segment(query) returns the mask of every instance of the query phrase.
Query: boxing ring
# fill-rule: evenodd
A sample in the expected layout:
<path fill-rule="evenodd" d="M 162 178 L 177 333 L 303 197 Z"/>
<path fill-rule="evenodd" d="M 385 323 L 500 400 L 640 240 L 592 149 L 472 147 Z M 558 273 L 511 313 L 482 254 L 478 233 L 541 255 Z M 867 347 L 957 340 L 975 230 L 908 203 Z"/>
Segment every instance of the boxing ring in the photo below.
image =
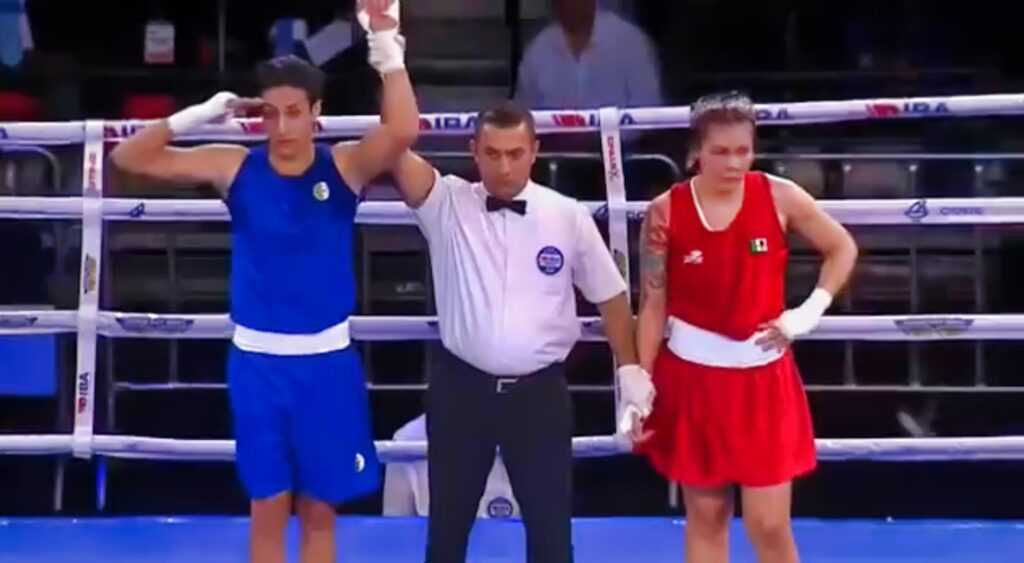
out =
<path fill-rule="evenodd" d="M 73 397 L 73 430 L 70 434 L 0 435 L 1 455 L 61 456 L 196 461 L 233 461 L 235 444 L 228 440 L 188 440 L 94 433 L 97 338 L 229 339 L 233 328 L 226 314 L 145 314 L 103 309 L 99 296 L 105 222 L 228 221 L 228 212 L 220 201 L 104 197 L 104 149 L 145 126 L 142 122 L 87 121 L 66 123 L 0 123 L 0 145 L 38 146 L 84 144 L 81 197 L 0 197 L 0 219 L 82 221 L 78 310 L 0 311 L 0 335 L 74 334 L 77 348 Z M 244 561 L 247 529 L 245 518 L 152 518 L 106 519 L 0 519 L 0 561 L 111 561 Z M 872 560 L 1009 561 L 1024 555 L 1024 523 L 827 521 L 799 520 L 794 525 L 804 561 Z M 539 134 L 595 132 L 600 134 L 607 200 L 585 202 L 597 220 L 607 220 L 610 249 L 625 279 L 630 280 L 628 223 L 642 219 L 647 203 L 626 201 L 622 131 L 688 127 L 690 110 L 685 107 L 536 112 Z M 758 106 L 759 126 L 771 126 L 857 121 L 1015 115 L 1024 114 L 1024 94 L 772 104 Z M 944 340 L 1024 340 L 1024 315 L 953 315 L 829 316 L 807 340 L 916 342 Z M 1024 198 L 938 198 L 934 199 L 823 200 L 824 209 L 846 225 L 945 225 L 1024 224 Z M 1024 460 L 1024 436 L 818 440 L 819 459 L 829 461 Z M 681 519 L 578 519 L 575 523 L 577 561 L 679 561 L 682 555 Z M 339 553 L 344 561 L 414 561 L 421 557 L 426 528 L 423 519 L 342 518 Z M 437 340 L 435 317 L 353 317 L 352 336 L 361 341 Z M 516 522 L 480 521 L 473 535 L 470 561 L 516 561 L 523 551 L 522 529 Z M 177 140 L 251 142 L 262 137 L 257 121 L 236 121 L 200 129 Z M 414 225 L 412 216 L 401 202 L 362 202 L 356 222 L 363 225 Z M 577 457 L 628 455 L 629 443 L 617 436 L 576 436 L 572 445 Z M 472 114 L 436 114 L 421 118 L 423 135 L 469 135 L 475 118 Z M 356 137 L 378 122 L 378 117 L 325 117 L 319 122 L 322 137 Z M 383 462 L 424 459 L 427 443 L 379 441 L 376 445 Z M 584 341 L 603 341 L 600 318 L 580 318 Z M 738 523 L 732 540 L 737 549 L 733 561 L 754 560 Z"/>

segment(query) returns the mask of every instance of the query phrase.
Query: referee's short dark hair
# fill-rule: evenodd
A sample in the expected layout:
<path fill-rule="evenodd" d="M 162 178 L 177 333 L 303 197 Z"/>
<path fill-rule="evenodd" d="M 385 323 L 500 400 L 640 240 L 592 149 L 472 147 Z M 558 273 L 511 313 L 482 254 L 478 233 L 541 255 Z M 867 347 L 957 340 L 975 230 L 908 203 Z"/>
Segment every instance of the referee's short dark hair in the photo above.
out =
<path fill-rule="evenodd" d="M 320 69 L 308 62 L 294 55 L 288 55 L 274 58 L 260 63 L 256 69 L 257 78 L 261 92 L 275 87 L 286 86 L 293 87 L 304 91 L 307 95 L 311 105 L 322 100 L 325 86 L 325 75 Z"/>
<path fill-rule="evenodd" d="M 502 129 L 515 128 L 525 124 L 531 136 L 536 138 L 536 123 L 530 110 L 513 101 L 509 100 L 497 104 L 478 113 L 474 128 L 474 135 L 478 138 L 484 126 L 489 125 Z"/>

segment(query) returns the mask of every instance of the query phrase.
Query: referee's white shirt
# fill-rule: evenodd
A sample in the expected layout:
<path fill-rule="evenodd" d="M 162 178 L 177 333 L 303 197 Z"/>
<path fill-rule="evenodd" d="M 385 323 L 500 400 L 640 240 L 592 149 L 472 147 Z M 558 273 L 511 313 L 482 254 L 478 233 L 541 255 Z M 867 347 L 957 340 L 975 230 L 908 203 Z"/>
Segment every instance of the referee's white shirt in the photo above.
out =
<path fill-rule="evenodd" d="M 443 177 L 435 171 L 435 183 L 426 201 L 414 213 L 429 246 L 442 344 L 451 352 L 482 371 L 501 376 L 525 375 L 565 359 L 580 336 L 573 285 L 592 303 L 602 303 L 628 289 L 587 209 L 580 202 L 531 181 L 516 199 L 527 201 L 525 216 L 508 210 L 488 212 L 485 206 L 487 193 L 483 185 L 450 175 Z"/>

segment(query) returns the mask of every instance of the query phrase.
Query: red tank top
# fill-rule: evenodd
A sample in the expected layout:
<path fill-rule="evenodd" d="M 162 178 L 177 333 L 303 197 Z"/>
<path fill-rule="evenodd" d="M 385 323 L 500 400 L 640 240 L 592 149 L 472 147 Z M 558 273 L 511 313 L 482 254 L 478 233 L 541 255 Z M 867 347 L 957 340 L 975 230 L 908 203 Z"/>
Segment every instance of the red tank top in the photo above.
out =
<path fill-rule="evenodd" d="M 788 255 L 787 239 L 779 221 L 768 177 L 762 173 L 752 172 L 745 176 L 743 202 L 732 223 L 722 231 L 709 231 L 701 220 L 690 182 L 676 184 L 671 188 L 668 250 L 666 261 L 668 314 L 698 327 L 738 340 L 748 339 L 761 323 L 776 319 L 783 312 L 785 274 Z"/>

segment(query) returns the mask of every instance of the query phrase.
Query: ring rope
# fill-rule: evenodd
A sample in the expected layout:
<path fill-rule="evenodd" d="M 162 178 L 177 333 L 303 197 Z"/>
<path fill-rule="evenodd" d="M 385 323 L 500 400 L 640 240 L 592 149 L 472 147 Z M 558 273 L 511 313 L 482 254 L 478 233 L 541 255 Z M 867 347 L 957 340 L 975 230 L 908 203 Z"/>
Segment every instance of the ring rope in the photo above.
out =
<path fill-rule="evenodd" d="M 918 315 L 845 315 L 825 316 L 815 330 L 798 339 L 820 341 L 934 341 L 1017 340 L 1024 339 L 1024 314 L 961 315 L 953 314 L 922 314 Z M 177 339 L 226 339 L 231 337 L 233 326 L 227 314 L 201 314 L 185 315 L 97 311 L 96 334 L 114 338 Z M 436 316 L 353 316 L 350 321 L 353 339 L 363 341 L 437 340 L 439 336 Z M 51 311 L 16 310 L 0 312 L 0 336 L 11 335 L 75 333 L 79 327 L 79 318 L 75 311 Z M 602 318 L 598 317 L 580 317 L 581 340 L 591 342 L 605 341 Z"/>
<path fill-rule="evenodd" d="M 1024 114 L 1024 93 L 941 97 L 890 98 L 762 104 L 756 106 L 758 123 L 762 125 L 795 125 L 852 121 L 1012 115 Z M 0 123 L 0 144 L 62 145 L 84 142 L 84 122 L 22 123 Z M 690 106 L 622 109 L 619 119 L 620 127 L 625 130 L 680 128 L 688 127 L 690 122 Z M 570 110 L 534 111 L 538 133 L 576 133 L 600 130 L 600 110 Z M 205 126 L 178 137 L 178 141 L 230 141 L 241 142 L 257 140 L 265 134 L 262 123 L 256 120 L 234 120 L 224 124 Z M 422 115 L 419 128 L 425 135 L 465 135 L 472 131 L 476 118 L 476 113 L 440 113 Z M 332 116 L 319 119 L 319 129 L 322 136 L 337 137 L 351 137 L 360 136 L 379 123 L 379 116 Z M 117 141 L 131 136 L 147 125 L 146 121 L 105 121 L 104 136 L 108 141 Z"/>
<path fill-rule="evenodd" d="M 1024 224 L 1024 197 L 992 197 L 988 198 L 929 198 L 907 199 L 821 200 L 822 208 L 840 222 L 847 225 L 955 225 Z M 219 200 L 202 200 L 104 198 L 102 202 L 103 218 L 109 221 L 143 221 L 158 222 L 177 221 L 224 222 L 230 219 L 226 206 Z M 76 197 L 0 196 L 0 219 L 36 220 L 41 219 L 76 219 L 82 217 L 83 198 Z M 395 201 L 370 201 L 361 203 L 357 212 L 356 222 L 365 225 L 415 225 L 414 217 L 404 203 Z M 625 207 L 627 219 L 641 221 L 650 202 L 628 200 Z M 605 202 L 582 201 L 597 220 L 609 219 L 609 207 Z"/>
<path fill-rule="evenodd" d="M 1024 436 L 996 437 L 891 438 L 885 439 L 816 439 L 817 459 L 825 461 L 869 461 L 906 462 L 939 461 L 1024 460 Z M 117 435 L 95 435 L 92 441 L 93 454 L 116 458 L 131 459 L 193 461 L 232 461 L 235 457 L 235 442 L 231 440 L 190 440 Z M 48 435 L 26 436 L 0 435 L 0 452 L 10 455 L 66 455 L 71 452 L 72 438 L 65 435 Z M 573 457 L 604 457 L 631 453 L 631 445 L 627 438 L 620 436 L 584 436 L 572 438 Z M 425 459 L 427 448 L 426 441 L 395 442 L 378 440 L 375 444 L 382 463 L 417 461 Z"/>
<path fill-rule="evenodd" d="M 92 356 L 79 357 L 77 374 L 95 372 L 95 334 L 117 337 L 182 338 L 226 338 L 231 330 L 227 315 L 141 315 L 89 309 L 84 288 L 100 286 L 100 251 L 94 248 L 102 238 L 102 220 L 166 220 L 223 221 L 229 219 L 222 202 L 203 200 L 176 200 L 102 199 L 102 141 L 117 142 L 147 125 L 140 121 L 62 123 L 0 123 L 0 144 L 56 145 L 86 142 L 83 166 L 87 186 L 83 198 L 0 198 L 0 217 L 19 219 L 83 218 L 83 300 L 79 311 L 16 311 L 0 313 L 0 334 L 79 332 L 93 318 Z M 784 125 L 878 119 L 1019 115 L 1024 112 L 1024 94 L 861 100 L 758 105 L 757 117 L 760 124 Z M 183 440 L 92 434 L 94 377 L 76 381 L 76 398 L 87 397 L 87 409 L 76 409 L 74 435 L 0 436 L 0 453 L 40 453 L 174 459 L 231 459 L 234 443 L 220 440 Z M 810 339 L 916 340 L 923 339 L 1021 339 L 1024 317 L 1011 315 L 919 315 L 915 316 L 827 317 Z M 824 201 L 825 209 L 843 223 L 886 225 L 917 224 L 926 225 L 1024 223 L 1024 198 Z M 822 459 L 926 460 L 931 459 L 1024 459 L 1024 437 L 965 438 L 817 440 Z M 604 113 L 604 131 L 688 127 L 689 106 L 617 110 L 536 112 L 539 133 L 599 131 Z M 353 318 L 353 337 L 364 340 L 436 338 L 436 321 L 430 317 Z M 260 121 L 240 120 L 201 129 L 181 140 L 255 141 L 265 136 Z M 420 126 L 425 135 L 465 135 L 473 131 L 474 113 L 423 115 Z M 400 203 L 368 202 L 361 205 L 357 221 L 362 224 L 411 224 L 410 214 Z M 320 136 L 358 136 L 380 122 L 377 116 L 326 117 L 319 121 Z M 578 455 L 614 455 L 628 452 L 628 443 L 616 436 L 575 437 L 574 452 Z M 609 230 L 625 229 L 620 205 L 609 196 L 608 203 L 587 202 L 596 219 L 609 219 Z M 385 462 L 401 456 L 422 459 L 426 444 L 378 442 Z M 601 340 L 600 319 L 581 319 L 585 340 Z M 641 219 L 648 202 L 627 202 L 626 219 Z M 612 169 L 608 153 L 604 153 L 606 172 Z"/>
<path fill-rule="evenodd" d="M 102 266 L 103 214 L 102 210 L 104 149 L 103 140 L 103 123 L 99 121 L 88 121 L 85 126 L 86 136 L 83 161 L 82 243 L 79 307 L 77 313 L 77 332 L 73 437 L 73 454 L 79 458 L 89 458 L 91 454 L 95 405 L 95 384 L 100 278 Z"/>
<path fill-rule="evenodd" d="M 632 298 L 630 270 L 628 232 L 629 222 L 624 175 L 620 123 L 620 110 L 615 107 L 605 107 L 599 111 L 602 158 L 604 168 L 607 204 L 605 208 L 607 214 L 609 247 L 614 262 L 625 282 L 627 289 L 625 293 L 627 302 L 631 303 Z M 614 384 L 614 421 L 618 421 L 622 415 L 620 398 L 622 392 L 618 379 L 613 373 L 612 380 Z M 594 213 L 601 213 L 599 208 Z"/>

